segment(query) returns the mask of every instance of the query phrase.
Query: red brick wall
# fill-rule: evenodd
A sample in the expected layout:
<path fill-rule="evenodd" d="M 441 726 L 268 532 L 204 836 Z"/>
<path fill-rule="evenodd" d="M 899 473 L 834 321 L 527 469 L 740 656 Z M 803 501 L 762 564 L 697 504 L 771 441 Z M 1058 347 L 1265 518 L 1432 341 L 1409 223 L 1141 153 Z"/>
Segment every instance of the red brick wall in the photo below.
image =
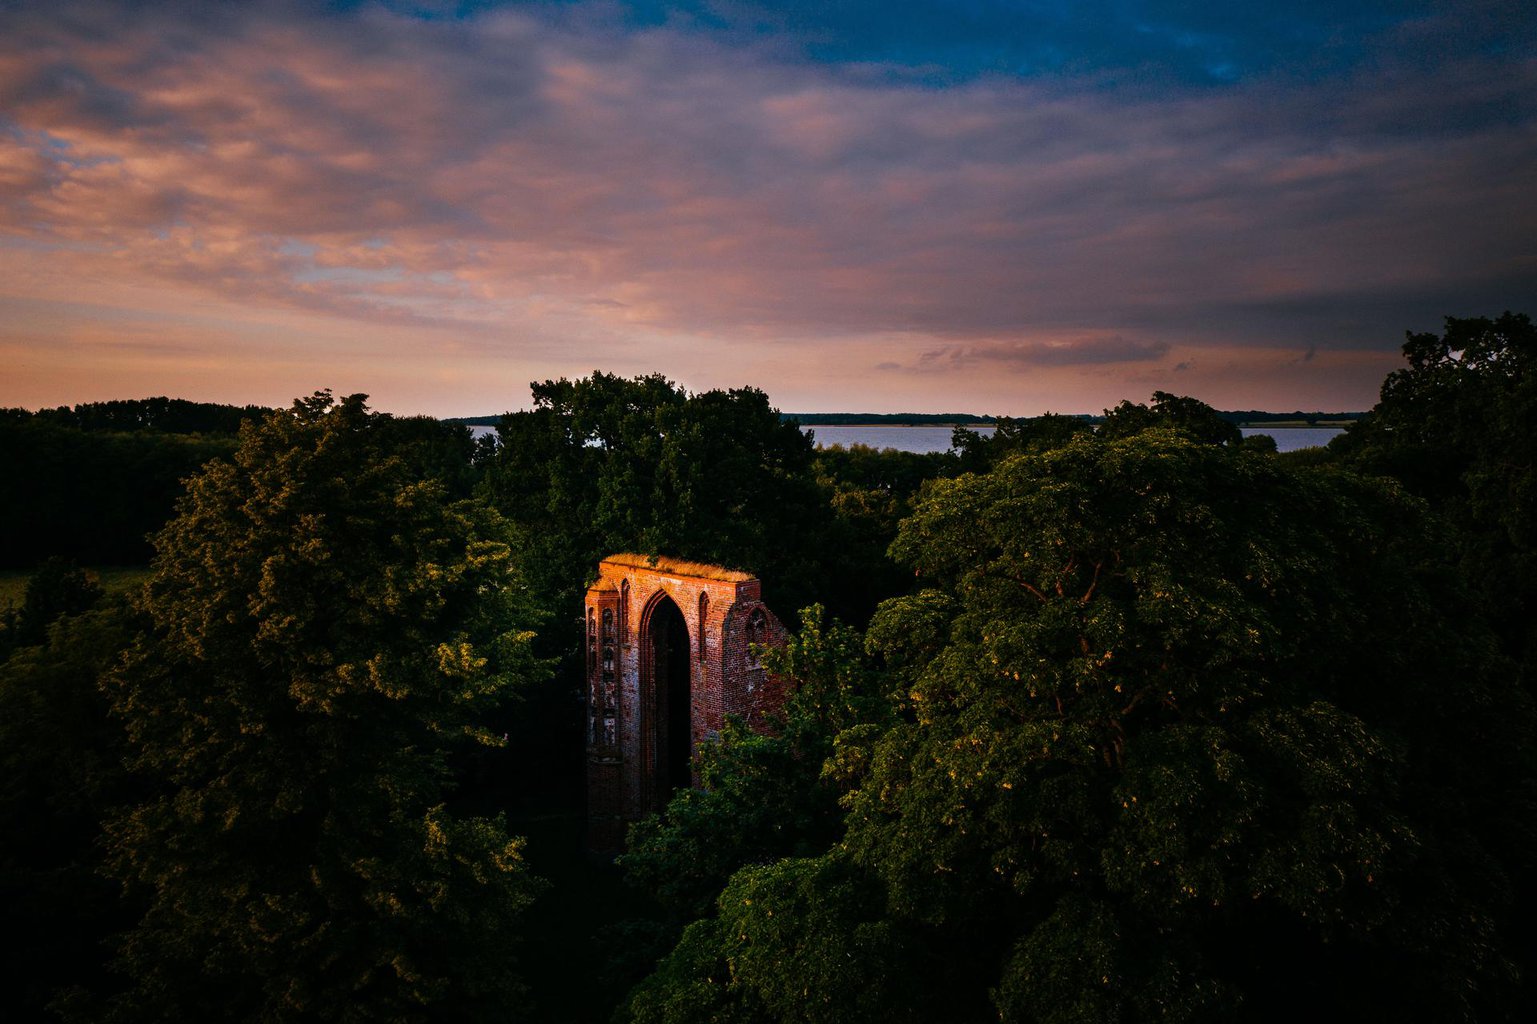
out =
<path fill-rule="evenodd" d="M 599 578 L 588 591 L 585 618 L 599 630 L 594 657 L 592 636 L 588 636 L 588 808 L 590 845 L 597 850 L 616 850 L 625 824 L 659 808 L 665 798 L 655 779 L 655 733 L 649 715 L 654 709 L 647 630 L 652 612 L 663 597 L 677 605 L 686 625 L 689 639 L 691 740 L 694 749 L 719 733 L 728 714 L 741 717 L 758 730 L 783 707 L 783 684 L 764 673 L 749 649 L 752 643 L 782 646 L 786 631 L 761 600 L 761 583 L 751 576 L 717 567 L 617 554 L 599 564 Z M 604 675 L 602 612 L 610 612 L 614 628 L 612 685 Z M 614 696 L 612 743 L 602 724 L 609 710 L 605 687 L 611 685 Z"/>

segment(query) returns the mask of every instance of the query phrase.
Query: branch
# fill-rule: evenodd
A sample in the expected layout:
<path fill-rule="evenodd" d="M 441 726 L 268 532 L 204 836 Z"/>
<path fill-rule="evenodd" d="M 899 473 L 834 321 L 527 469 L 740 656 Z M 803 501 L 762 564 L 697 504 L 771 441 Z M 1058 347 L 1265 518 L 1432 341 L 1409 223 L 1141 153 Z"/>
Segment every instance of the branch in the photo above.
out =
<path fill-rule="evenodd" d="M 1078 562 L 1076 554 L 1070 556 L 1068 560 L 1059 573 L 1055 582 L 1055 591 L 1058 597 L 1064 597 L 1063 580 L 1076 569 Z"/>
<path fill-rule="evenodd" d="M 1080 606 L 1086 606 L 1089 602 L 1094 594 L 1105 562 L 1101 559 L 1095 563 L 1093 576 L 1090 585 L 1079 601 Z"/>
<path fill-rule="evenodd" d="M 1125 717 L 1129 715 L 1148 693 L 1154 692 L 1152 687 L 1145 687 L 1135 693 L 1127 705 L 1120 710 L 1120 716 Z"/>
<path fill-rule="evenodd" d="M 1048 597 L 1028 581 L 1018 576 L 1010 575 L 1008 578 L 1030 593 L 1042 603 L 1048 603 Z"/>

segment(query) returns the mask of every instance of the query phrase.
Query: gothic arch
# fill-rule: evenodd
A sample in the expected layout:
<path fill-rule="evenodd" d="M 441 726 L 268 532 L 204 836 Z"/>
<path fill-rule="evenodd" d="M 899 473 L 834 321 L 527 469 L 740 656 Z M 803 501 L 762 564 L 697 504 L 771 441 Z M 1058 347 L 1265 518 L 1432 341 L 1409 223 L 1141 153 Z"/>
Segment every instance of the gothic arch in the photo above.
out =
<path fill-rule="evenodd" d="M 650 781 L 643 799 L 654 809 L 661 809 L 674 789 L 691 785 L 694 726 L 692 700 L 694 686 L 689 633 L 684 612 L 667 588 L 659 588 L 649 599 L 642 612 L 638 633 L 639 661 L 639 683 L 638 722 L 640 730 L 641 768 Z"/>
<path fill-rule="evenodd" d="M 625 825 L 661 807 L 676 787 L 692 785 L 692 756 L 698 744 L 718 734 L 728 716 L 738 716 L 756 728 L 771 720 L 783 702 L 782 688 L 750 653 L 750 644 L 782 644 L 785 631 L 762 602 L 760 581 L 745 572 L 654 556 L 623 554 L 604 559 L 586 600 L 588 694 L 587 770 L 590 845 L 606 852 L 619 847 Z"/>

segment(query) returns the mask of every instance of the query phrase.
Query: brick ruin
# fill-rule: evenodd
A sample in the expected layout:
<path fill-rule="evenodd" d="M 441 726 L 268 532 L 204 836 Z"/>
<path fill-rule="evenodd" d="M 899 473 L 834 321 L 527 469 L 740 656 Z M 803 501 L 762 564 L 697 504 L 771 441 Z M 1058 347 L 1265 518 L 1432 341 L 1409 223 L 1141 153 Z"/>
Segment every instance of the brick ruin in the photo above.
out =
<path fill-rule="evenodd" d="M 751 575 L 715 566 L 633 554 L 616 554 L 599 563 L 599 577 L 586 594 L 587 718 L 586 723 L 589 847 L 602 852 L 620 848 L 626 824 L 664 807 L 674 789 L 695 784 L 691 759 L 698 745 L 718 735 L 728 714 L 740 717 L 757 730 L 784 705 L 783 682 L 767 673 L 751 650 L 752 645 L 783 645 L 786 631 L 761 599 L 761 582 Z"/>

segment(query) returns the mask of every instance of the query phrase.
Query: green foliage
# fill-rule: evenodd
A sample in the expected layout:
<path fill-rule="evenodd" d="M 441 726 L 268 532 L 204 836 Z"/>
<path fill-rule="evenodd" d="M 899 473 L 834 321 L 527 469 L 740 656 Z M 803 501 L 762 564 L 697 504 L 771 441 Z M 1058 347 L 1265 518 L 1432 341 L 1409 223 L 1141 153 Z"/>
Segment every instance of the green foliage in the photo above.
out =
<path fill-rule="evenodd" d="M 898 929 L 886 920 L 879 886 L 834 860 L 784 860 L 776 864 L 746 869 L 734 877 L 720 897 L 721 930 L 733 984 L 754 994 L 771 1021 L 830 1023 L 851 1020 L 923 1020 L 923 979 Z"/>
<path fill-rule="evenodd" d="M 79 614 L 95 606 L 105 594 L 97 579 L 66 559 L 54 558 L 46 561 L 27 580 L 19 608 L 0 611 L 0 660 L 19 646 L 36 645 L 45 642 L 47 627 L 61 616 Z"/>
<path fill-rule="evenodd" d="M 842 832 L 836 800 L 850 785 L 849 777 L 823 771 L 839 734 L 862 725 L 883 725 L 889 716 L 889 705 L 876 691 L 877 682 L 855 631 L 837 622 L 827 623 L 820 605 L 802 610 L 802 630 L 789 638 L 785 649 L 764 651 L 765 666 L 792 684 L 782 723 L 773 734 L 756 734 L 732 719 L 716 740 L 699 748 L 696 764 L 701 788 L 678 790 L 662 815 L 653 815 L 631 826 L 627 853 L 618 860 L 633 884 L 656 895 L 675 920 L 684 921 L 708 914 L 724 883 L 743 865 L 790 856 L 806 856 L 827 850 Z"/>
<path fill-rule="evenodd" d="M 1150 428 L 1168 428 L 1196 442 L 1215 445 L 1238 445 L 1244 440 L 1238 427 L 1209 406 L 1193 398 L 1155 391 L 1151 408 L 1125 400 L 1112 410 L 1107 410 L 1098 432 L 1106 439 L 1130 437 Z"/>
<path fill-rule="evenodd" d="M 1109 410 L 1097 436 L 1080 417 L 1002 420 L 992 438 L 958 430 L 955 456 L 812 447 L 755 389 L 690 395 L 660 376 L 536 384 L 534 411 L 504 417 L 499 448 L 432 420 L 387 418 L 322 393 L 274 416 L 160 400 L 0 415 L 0 474 L 29 483 L 0 500 L 1 559 L 31 566 L 44 553 L 127 561 L 168 514 L 183 479 L 212 456 L 157 539 L 155 575 L 136 612 L 104 600 L 92 577 L 63 562 L 44 564 L 0 627 L 0 857 L 0 892 L 22 946 L 0 970 L 9 1013 L 128 1020 L 581 1018 L 679 939 L 617 1015 L 642 1022 L 1292 1020 L 1318 1015 L 1460 1020 L 1529 1017 L 1537 828 L 1531 677 L 1535 329 L 1509 313 L 1411 337 L 1377 408 L 1330 450 L 1275 457 L 1200 402 L 1163 393 Z M 518 947 L 539 887 L 501 818 L 464 816 L 466 768 L 500 793 L 574 774 L 581 750 L 526 630 L 543 611 L 565 614 L 597 557 L 629 548 L 755 570 L 778 601 L 822 597 L 856 622 L 889 593 L 864 638 L 812 607 L 786 649 L 763 660 L 795 686 L 777 730 L 761 736 L 734 722 L 698 753 L 702 783 L 635 828 L 622 868 L 669 919 L 602 925 L 625 900 L 598 883 L 535 911 L 545 949 L 531 968 Z M 543 1001 L 532 1002 L 519 975 L 548 974 Z M 101 938 L 117 931 L 116 983 Z M 544 771 L 507 772 L 513 755 Z M 578 636 L 554 629 L 551 651 Z"/>
<path fill-rule="evenodd" d="M 837 821 L 836 799 L 817 784 L 819 761 L 806 760 L 785 737 L 756 734 L 732 719 L 716 740 L 700 747 L 696 761 L 702 787 L 677 791 L 662 815 L 652 815 L 630 826 L 626 853 L 618 859 L 633 884 L 654 894 L 675 920 L 686 921 L 707 914 L 722 886 L 739 867 L 758 860 L 818 852 L 831 842 Z"/>
<path fill-rule="evenodd" d="M 958 472 L 959 460 L 951 453 L 915 453 L 857 445 L 845 447 L 836 445 L 817 450 L 815 469 L 818 482 L 828 496 L 833 518 L 829 531 L 830 547 L 837 555 L 834 587 L 827 600 L 836 600 L 840 614 L 857 623 L 864 624 L 882 599 L 907 590 L 911 577 L 886 557 L 886 549 L 895 537 L 898 523 L 910 513 L 923 481 Z"/>
<path fill-rule="evenodd" d="M 911 510 L 913 500 L 926 480 L 954 473 L 958 461 L 949 453 L 912 453 L 889 448 L 878 449 L 863 445 L 833 446 L 817 450 L 816 471 L 819 482 L 831 496 L 831 505 L 840 524 L 846 526 L 849 542 L 870 545 L 882 542 L 874 560 L 884 561 L 884 546 L 895 536 L 896 526 Z"/>
<path fill-rule="evenodd" d="M 104 974 L 104 939 L 120 922 L 113 887 L 100 877 L 99 822 L 107 807 L 130 796 L 121 762 L 125 752 L 120 728 L 108 718 L 106 701 L 97 688 L 98 677 L 114 663 L 132 635 L 122 607 L 110 605 L 93 611 L 74 610 L 52 620 L 38 644 L 22 647 L 0 664 L 0 900 L 6 908 L 7 931 L 18 939 L 0 962 L 0 981 L 8 1014 L 19 1020 L 44 1018 L 46 1007 L 75 986 L 100 985 Z"/>
<path fill-rule="evenodd" d="M 813 445 L 793 423 L 783 423 L 762 392 L 749 388 L 689 394 L 659 375 L 627 379 L 596 372 L 586 379 L 549 381 L 533 385 L 534 410 L 506 415 L 499 429 L 501 444 L 487 467 L 483 491 L 508 518 L 528 528 L 532 582 L 554 607 L 569 608 L 600 558 L 619 551 L 661 554 L 744 569 L 762 576 L 769 599 L 794 607 L 828 581 L 820 558 L 821 538 L 830 517 L 811 472 Z"/>
<path fill-rule="evenodd" d="M 672 951 L 657 964 L 656 970 L 639 985 L 616 1011 L 614 1019 L 642 1024 L 766 1024 L 769 1019 L 750 992 L 731 986 L 731 968 L 725 958 L 724 947 L 729 941 L 728 926 L 715 917 L 693 922 L 686 928 Z"/>
<path fill-rule="evenodd" d="M 188 435 L 151 432 L 90 432 L 43 417 L 0 417 L 0 478 L 14 483 L 0 492 L 0 566 L 31 567 L 48 556 L 63 556 L 83 563 L 144 564 L 152 552 L 145 538 L 169 519 L 183 479 L 213 457 L 228 457 L 235 443 L 228 435 Z"/>
<path fill-rule="evenodd" d="M 1390 475 L 1427 500 L 1436 514 L 1440 543 L 1458 569 L 1472 609 L 1493 624 L 1503 650 L 1515 660 L 1515 678 L 1530 693 L 1537 684 L 1537 497 L 1537 334 L 1529 316 L 1507 312 L 1496 318 L 1447 318 L 1443 333 L 1408 333 L 1403 349 L 1407 365 L 1387 376 L 1378 406 L 1328 447 L 1335 459 L 1362 471 Z M 1537 891 L 1529 861 L 1514 854 L 1531 841 L 1525 828 L 1507 824 L 1498 854 L 1517 886 L 1517 917 L 1537 914 Z M 1537 1004 L 1537 941 L 1527 940 L 1519 958 L 1527 979 L 1527 1013 Z M 1531 734 L 1472 739 L 1530 750 Z M 1487 811 L 1491 819 L 1506 821 L 1497 805 Z"/>
<path fill-rule="evenodd" d="M 1255 992 L 1280 983 L 1267 973 L 1337 942 L 1460 965 L 1453 990 L 1417 993 L 1452 1015 L 1505 969 L 1483 939 L 1500 906 L 1454 850 L 1475 843 L 1469 822 L 1427 809 L 1454 755 L 1486 772 L 1480 784 L 1520 792 L 1529 764 L 1494 772 L 1472 738 L 1493 719 L 1466 727 L 1471 708 L 1498 700 L 1527 722 L 1528 706 L 1495 676 L 1484 652 L 1440 639 L 1454 629 L 1432 602 L 1432 542 L 1411 506 L 1389 491 L 1340 475 L 1291 473 L 1266 457 L 1229 452 L 1154 432 L 1119 441 L 1088 437 L 1054 453 L 1008 462 L 991 476 L 936 485 L 893 549 L 945 595 L 922 609 L 895 602 L 871 625 L 872 644 L 898 652 L 914 720 L 882 739 L 872 779 L 851 803 L 849 846 L 885 875 L 895 908 L 924 921 L 945 922 L 961 908 L 982 916 L 1010 889 L 1026 904 L 1089 884 L 1110 892 L 1145 922 L 1266 934 L 1240 907 L 1305 925 L 1296 946 L 1246 984 Z M 1432 918 L 1451 909 L 1427 895 L 1442 876 L 1466 883 L 1463 922 L 1433 951 L 1412 939 L 1417 912 Z M 1446 721 L 1424 705 L 1460 706 L 1456 754 L 1445 749 Z M 1185 967 L 1190 986 L 1234 984 Z"/>
<path fill-rule="evenodd" d="M 1420 506 L 1390 486 L 1331 471 L 1300 468 L 1243 447 L 1155 422 L 1126 437 L 1079 435 L 1065 445 L 1006 460 L 989 474 L 932 483 L 892 549 L 929 589 L 885 603 L 867 634 L 903 701 L 900 721 L 851 745 L 844 838 L 821 858 L 741 871 L 727 887 L 715 925 L 697 925 L 631 1007 L 638 1019 L 735 1019 L 720 1006 L 782 1020 L 793 978 L 803 1007 L 830 1007 L 845 1020 L 881 1019 L 915 997 L 899 997 L 904 962 L 922 964 L 928 995 L 945 1008 L 922 1019 L 1051 1021 L 1294 1019 L 1323 1004 L 1347 1013 L 1467 1020 L 1509 1008 L 1512 949 L 1508 878 L 1531 869 L 1532 710 L 1458 600 Z M 644 1016 L 687 991 L 711 1016 Z M 877 924 L 881 942 L 862 945 L 853 938 Z M 852 985 L 876 1002 L 852 1006 Z"/>
<path fill-rule="evenodd" d="M 1048 413 L 1041 416 L 1021 418 L 997 417 L 995 432 L 990 436 L 958 426 L 952 433 L 952 446 L 957 453 L 961 469 L 971 472 L 982 472 L 1013 455 L 1044 451 L 1066 444 L 1075 436 L 1093 431 L 1094 427 L 1087 417 Z"/>
<path fill-rule="evenodd" d="M 478 473 L 474 464 L 478 449 L 475 439 L 467 426 L 425 416 L 381 417 L 375 429 L 381 434 L 381 443 L 409 466 L 415 477 L 440 481 L 450 497 L 463 498 L 470 496 L 478 479 Z"/>
<path fill-rule="evenodd" d="M 674 952 L 660 965 L 657 973 L 633 993 L 627 1011 L 636 1024 L 703 1024 L 726 1021 L 795 1024 L 838 1024 L 849 1021 L 922 1022 L 946 1017 L 901 927 L 886 919 L 879 888 L 861 873 L 834 859 L 790 859 L 740 870 L 719 897 L 719 918 L 691 924 Z"/>
<path fill-rule="evenodd" d="M 0 410 L 0 416 L 16 419 L 32 416 L 39 420 L 81 430 L 95 432 L 124 432 L 151 431 L 174 434 L 235 434 L 243 423 L 260 419 L 273 410 L 251 405 L 242 407 L 162 397 L 137 400 L 117 400 L 38 410 L 34 415 L 21 410 Z"/>
<path fill-rule="evenodd" d="M 801 629 L 789 636 L 783 646 L 761 650 L 762 661 L 769 672 L 787 681 L 789 688 L 784 714 L 783 734 L 818 763 L 831 751 L 834 740 L 845 731 L 867 724 L 886 725 L 892 712 L 887 697 L 880 689 L 882 682 L 866 655 L 862 635 L 835 619 L 828 621 L 826 610 L 819 604 L 800 610 Z"/>
<path fill-rule="evenodd" d="M 1537 455 L 1537 328 L 1527 315 L 1507 312 L 1496 318 L 1446 318 L 1444 334 L 1409 333 L 1402 350 L 1409 365 L 1387 376 L 1379 402 L 1369 415 L 1329 445 L 1346 463 L 1366 471 L 1393 475 L 1440 512 L 1469 588 L 1522 667 L 1529 687 L 1537 666 Z"/>
<path fill-rule="evenodd" d="M 1048 916 L 1012 947 L 994 996 L 1002 1021 L 1037 1021 L 1043 1024 L 1106 1024 L 1126 1020 L 1231 1020 L 1240 1017 L 1234 991 L 1223 983 L 1189 970 L 1199 955 L 1175 932 L 1144 925 L 1139 931 L 1110 902 L 1071 892 L 1064 894 Z"/>
<path fill-rule="evenodd" d="M 256 422 L 270 410 L 160 398 L 87 404 L 29 413 L 22 410 L 0 410 L 0 479 L 24 483 L 0 493 L 0 566 L 31 567 L 50 555 L 93 564 L 143 565 L 153 553 L 146 539 L 170 518 L 185 479 L 211 459 L 231 456 L 241 424 Z M 392 437 L 394 450 L 421 474 L 443 480 L 455 496 L 467 496 L 474 485 L 474 443 L 467 428 L 423 417 L 391 419 L 378 428 Z"/>
<path fill-rule="evenodd" d="M 324 392 L 243 430 L 232 462 L 215 462 L 191 480 L 175 519 L 156 537 L 155 573 L 141 600 L 148 625 L 109 682 L 108 693 L 151 794 L 111 820 L 108 846 L 111 869 L 148 908 L 120 945 L 118 964 L 130 986 L 113 1007 L 115 1019 L 490 1019 L 515 1010 L 521 997 L 515 954 L 519 914 L 539 890 L 501 819 L 459 818 L 445 810 L 449 751 L 467 744 L 495 745 L 486 717 L 542 674 L 529 652 L 527 600 L 498 515 L 476 502 L 450 502 L 441 481 L 423 478 L 389 418 L 368 412 L 361 395 L 335 402 Z"/>

